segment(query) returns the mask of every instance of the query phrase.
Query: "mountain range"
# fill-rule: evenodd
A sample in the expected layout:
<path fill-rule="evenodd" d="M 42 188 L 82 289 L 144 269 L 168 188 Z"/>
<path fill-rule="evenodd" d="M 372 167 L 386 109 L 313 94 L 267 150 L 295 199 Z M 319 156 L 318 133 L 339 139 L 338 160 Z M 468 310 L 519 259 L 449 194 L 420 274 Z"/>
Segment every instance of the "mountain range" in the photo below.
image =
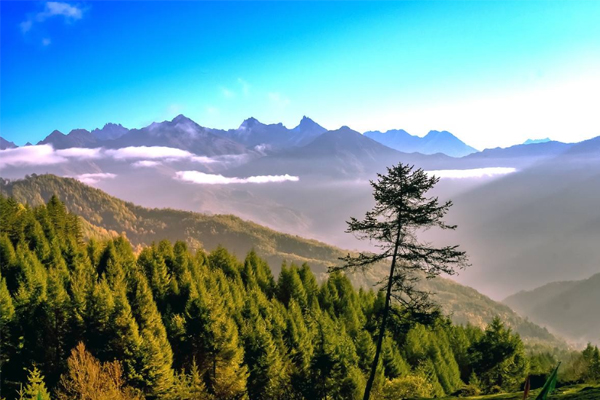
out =
<path fill-rule="evenodd" d="M 191 151 L 197 154 L 213 154 L 231 151 L 239 154 L 239 149 L 230 148 L 224 143 L 215 144 L 212 135 L 227 139 L 251 149 L 273 152 L 306 145 L 328 130 L 305 115 L 296 127 L 289 129 L 282 124 L 264 124 L 254 118 L 248 118 L 236 129 L 223 130 L 203 127 L 183 115 L 179 115 L 172 120 L 155 123 L 140 129 L 128 129 L 119 124 L 108 123 L 103 127 L 89 131 L 82 129 L 75 129 L 66 134 L 56 130 L 37 144 L 52 144 L 55 149 L 74 147 L 94 147 L 101 146 L 113 148 L 128 146 L 150 145 L 175 147 Z M 431 131 L 423 138 L 411 135 L 403 130 L 391 130 L 384 133 L 377 131 L 367 131 L 364 135 L 386 146 L 404 153 L 413 153 L 430 154 L 441 153 L 454 157 L 460 157 L 477 151 L 447 131 Z M 11 148 L 16 146 L 2 138 L 2 148 Z M 216 151 L 210 147 L 223 145 L 224 147 Z"/>
<path fill-rule="evenodd" d="M 422 137 L 412 135 L 404 130 L 400 129 L 398 130 L 389 130 L 385 132 L 375 131 L 366 131 L 364 135 L 389 147 L 405 153 L 412 153 L 417 152 L 423 154 L 431 154 L 442 153 L 454 157 L 462 157 L 469 154 L 478 152 L 477 150 L 466 144 L 451 133 L 447 131 L 440 131 L 432 130 L 426 136 Z"/>
<path fill-rule="evenodd" d="M 74 129 L 67 134 L 55 130 L 37 144 L 50 144 L 55 149 L 80 148 L 105 148 L 116 149 L 128 147 L 157 146 L 181 149 L 197 155 L 210 156 L 248 154 L 250 160 L 266 156 L 288 157 L 294 159 L 307 156 L 316 157 L 311 151 L 322 154 L 328 149 L 341 151 L 327 155 L 346 159 L 350 158 L 361 159 L 362 154 L 372 160 L 387 159 L 393 154 L 397 159 L 400 155 L 409 162 L 422 163 L 426 168 L 433 159 L 431 166 L 436 169 L 438 164 L 445 168 L 476 168 L 514 164 L 526 166 L 537 160 L 554 156 L 566 150 L 572 145 L 543 139 L 527 141 L 523 144 L 504 148 L 487 149 L 480 152 L 465 143 L 448 131 L 431 131 L 424 137 L 413 136 L 401 129 L 386 131 L 368 131 L 360 136 L 383 145 L 376 150 L 370 140 L 361 141 L 354 131 L 346 127 L 329 131 L 305 115 L 296 127 L 289 129 L 282 124 L 264 124 L 254 118 L 248 118 L 236 129 L 224 130 L 204 127 L 183 115 L 179 115 L 172 120 L 154 123 L 140 129 L 128 129 L 119 124 L 107 123 L 104 127 L 90 131 L 83 129 Z M 1 138 L 0 149 L 6 149 L 18 147 L 13 143 Z M 427 158 L 422 155 L 441 155 L 452 157 L 440 163 L 440 158 Z M 335 132 L 314 145 L 306 147 L 328 132 Z M 362 166 L 352 165 L 347 170 L 365 170 Z M 319 149 L 317 145 L 325 145 L 324 149 Z M 397 153 L 392 153 L 388 149 L 394 149 Z M 366 168 L 370 173 L 374 168 Z M 352 144 L 342 143 L 349 140 Z M 304 147 L 303 151 L 295 151 Z"/>

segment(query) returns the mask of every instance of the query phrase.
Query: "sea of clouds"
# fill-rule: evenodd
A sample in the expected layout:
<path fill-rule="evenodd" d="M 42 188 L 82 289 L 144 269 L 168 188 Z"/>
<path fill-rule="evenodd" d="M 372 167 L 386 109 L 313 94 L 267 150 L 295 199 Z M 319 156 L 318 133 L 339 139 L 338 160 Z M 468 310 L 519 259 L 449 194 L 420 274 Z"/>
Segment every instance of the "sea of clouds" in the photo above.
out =
<path fill-rule="evenodd" d="M 27 167 L 55 165 L 77 161 L 90 160 L 110 160 L 127 163 L 133 168 L 154 168 L 165 164 L 183 161 L 206 165 L 216 163 L 226 164 L 239 162 L 240 155 L 228 155 L 212 157 L 199 156 L 184 150 L 175 148 L 158 146 L 144 146 L 128 147 L 117 149 L 93 148 L 81 148 L 55 149 L 48 144 L 0 150 L 0 170 L 9 166 L 18 167 Z M 287 175 L 273 175 L 255 176 L 243 178 L 233 177 L 227 177 L 217 174 L 211 174 L 193 170 L 176 171 L 172 178 L 181 181 L 198 184 L 241 184 L 252 183 L 256 184 L 292 181 L 298 181 L 300 177 Z M 106 179 L 114 179 L 117 175 L 113 173 L 103 172 L 99 173 L 89 173 L 71 176 L 87 184 L 94 184 Z"/>

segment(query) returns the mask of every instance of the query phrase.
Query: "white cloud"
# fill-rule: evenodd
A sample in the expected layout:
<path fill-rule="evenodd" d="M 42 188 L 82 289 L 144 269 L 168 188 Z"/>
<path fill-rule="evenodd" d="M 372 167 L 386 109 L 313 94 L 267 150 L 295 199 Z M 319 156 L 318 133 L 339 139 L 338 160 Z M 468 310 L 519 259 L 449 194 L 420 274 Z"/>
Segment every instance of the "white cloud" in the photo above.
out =
<path fill-rule="evenodd" d="M 46 38 L 42 39 L 42 44 L 43 46 L 47 46 L 51 44 L 51 39 L 49 38 Z"/>
<path fill-rule="evenodd" d="M 45 165 L 65 163 L 71 160 L 86 160 L 109 159 L 126 162 L 133 161 L 132 167 L 154 167 L 163 162 L 171 162 L 184 161 L 202 164 L 221 163 L 226 164 L 237 163 L 243 155 L 228 155 L 213 157 L 199 156 L 184 150 L 169 147 L 153 146 L 126 147 L 119 149 L 89 148 L 73 148 L 54 150 L 51 144 L 29 146 L 12 149 L 0 150 L 0 168 L 10 165 L 14 166 L 37 165 Z"/>
<path fill-rule="evenodd" d="M 195 157 L 191 157 L 190 160 L 197 163 L 205 164 L 209 164 L 213 163 L 218 162 L 217 159 L 204 156 L 193 156 Z"/>
<path fill-rule="evenodd" d="M 516 172 L 517 171 L 515 168 L 503 167 L 491 167 L 487 168 L 482 168 L 459 170 L 439 170 L 427 171 L 428 175 L 433 175 L 440 178 L 450 178 L 454 179 L 473 178 L 494 177 L 492 176 L 504 175 Z"/>
<path fill-rule="evenodd" d="M 103 158 L 102 149 L 100 148 L 70 148 L 57 150 L 54 152 L 57 156 L 66 158 L 87 159 L 96 159 Z M 36 146 L 28 146 L 31 147 L 38 147 Z"/>
<path fill-rule="evenodd" d="M 64 17 L 76 20 L 82 18 L 82 9 L 78 8 L 77 6 L 73 6 L 66 3 L 58 2 L 47 2 L 45 10 L 42 12 L 37 14 L 37 19 L 41 21 L 53 16 L 64 16 Z"/>
<path fill-rule="evenodd" d="M 0 150 L 0 168 L 10 165 L 18 166 L 33 165 L 46 165 L 59 164 L 68 160 L 63 156 L 56 154 L 51 145 L 38 145 L 36 146 L 29 146 L 10 149 Z"/>
<path fill-rule="evenodd" d="M 108 156 L 118 160 L 143 159 L 170 159 L 174 160 L 179 159 L 191 158 L 195 157 L 193 154 L 187 151 L 175 148 L 158 146 L 142 146 L 132 147 L 134 146 L 117 149 L 109 149 L 104 151 Z"/>
<path fill-rule="evenodd" d="M 32 20 L 27 20 L 22 22 L 18 25 L 20 26 L 22 32 L 25 33 L 29 31 L 32 28 L 33 22 Z"/>
<path fill-rule="evenodd" d="M 268 95 L 268 99 L 275 105 L 281 108 L 285 108 L 289 105 L 290 101 L 288 98 L 277 92 L 269 92 Z"/>
<path fill-rule="evenodd" d="M 143 160 L 135 162 L 131 165 L 135 168 L 147 168 L 156 167 L 161 165 L 163 164 L 159 161 L 147 160 Z"/>
<path fill-rule="evenodd" d="M 183 181 L 199 184 L 234 184 L 257 183 L 272 183 L 290 181 L 298 181 L 300 177 L 287 175 L 252 176 L 247 178 L 230 177 L 226 177 L 222 175 L 214 174 L 208 174 L 197 171 L 180 171 L 176 173 L 176 178 Z"/>
<path fill-rule="evenodd" d="M 109 179 L 113 179 L 117 176 L 116 175 L 111 173 L 85 173 L 87 174 L 82 174 L 74 176 L 73 177 L 78 180 L 84 183 L 89 184 L 94 184 L 100 181 L 101 180 Z"/>
<path fill-rule="evenodd" d="M 76 5 L 72 5 L 62 2 L 46 2 L 44 10 L 29 17 L 19 25 L 23 33 L 30 31 L 34 23 L 39 23 L 43 22 L 49 18 L 57 16 L 63 16 L 66 22 L 70 22 L 81 19 L 83 16 L 83 9 Z M 50 40 L 45 38 L 42 43 L 45 45 L 50 45 Z"/>

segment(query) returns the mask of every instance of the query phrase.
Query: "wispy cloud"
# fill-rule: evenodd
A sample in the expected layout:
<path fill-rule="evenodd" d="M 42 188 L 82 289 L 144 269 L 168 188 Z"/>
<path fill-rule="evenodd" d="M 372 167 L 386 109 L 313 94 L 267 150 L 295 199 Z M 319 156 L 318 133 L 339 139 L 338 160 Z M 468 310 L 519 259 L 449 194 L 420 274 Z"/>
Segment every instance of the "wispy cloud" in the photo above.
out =
<path fill-rule="evenodd" d="M 84 183 L 89 184 L 94 184 L 102 180 L 109 179 L 114 179 L 117 175 L 110 173 L 89 173 L 85 174 L 81 174 L 72 177 Z"/>
<path fill-rule="evenodd" d="M 257 184 L 264 183 L 275 183 L 289 181 L 298 181 L 300 177 L 287 175 L 280 175 L 252 176 L 247 178 L 227 177 L 217 174 L 208 174 L 197 171 L 180 171 L 176 173 L 176 178 L 180 180 L 197 184 L 221 185 L 226 184 L 242 184 L 253 183 Z"/>
<path fill-rule="evenodd" d="M 220 87 L 221 94 L 226 98 L 229 99 L 235 98 L 236 96 L 235 92 L 225 87 Z"/>
<path fill-rule="evenodd" d="M 51 44 L 51 39 L 49 38 L 43 38 L 42 40 L 42 44 L 43 46 L 47 46 Z"/>
<path fill-rule="evenodd" d="M 48 19 L 53 17 L 60 16 L 64 17 L 66 22 L 70 22 L 81 19 L 83 16 L 83 9 L 77 5 L 72 5 L 62 2 L 46 2 L 43 10 L 35 14 L 29 16 L 25 21 L 21 22 L 20 27 L 22 32 L 25 33 L 31 30 L 34 24 L 43 22 Z M 48 41 L 48 43 L 43 42 L 44 46 L 50 44 L 49 39 L 43 39 Z"/>
<path fill-rule="evenodd" d="M 439 170 L 427 171 L 428 175 L 433 175 L 440 178 L 462 179 L 467 178 L 476 178 L 491 177 L 500 175 L 504 175 L 516 172 L 516 168 L 504 167 L 490 167 L 488 168 L 482 168 L 459 170 Z"/>

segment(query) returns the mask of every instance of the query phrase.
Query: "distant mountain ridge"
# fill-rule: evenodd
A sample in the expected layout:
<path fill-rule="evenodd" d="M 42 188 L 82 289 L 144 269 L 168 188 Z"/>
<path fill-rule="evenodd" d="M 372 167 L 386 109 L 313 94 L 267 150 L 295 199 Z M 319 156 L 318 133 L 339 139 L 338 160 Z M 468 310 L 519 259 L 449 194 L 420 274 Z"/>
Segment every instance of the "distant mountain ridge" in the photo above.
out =
<path fill-rule="evenodd" d="M 247 148 L 241 144 L 223 137 L 214 133 L 211 129 L 203 127 L 183 115 L 179 115 L 170 121 L 165 121 L 158 123 L 153 123 L 141 129 L 132 129 L 115 139 L 103 141 L 96 144 L 111 148 L 119 148 L 135 146 L 160 146 L 178 148 L 198 155 L 211 156 L 231 154 L 242 154 L 247 152 Z"/>
<path fill-rule="evenodd" d="M 321 155 L 324 151 L 310 144 L 327 133 L 341 130 L 328 130 L 305 115 L 295 128 L 289 129 L 281 123 L 265 124 L 252 117 L 245 120 L 238 128 L 226 130 L 204 127 L 182 114 L 169 121 L 156 122 L 139 129 L 128 129 L 119 124 L 109 123 L 90 132 L 84 129 L 75 129 L 66 134 L 56 130 L 37 144 L 51 144 L 56 150 L 76 147 L 95 148 L 101 147 L 115 149 L 126 147 L 157 146 L 178 148 L 200 156 L 251 155 L 244 160 L 252 160 L 266 156 L 289 156 L 292 163 L 301 154 L 310 157 L 308 148 Z M 367 156 L 363 163 L 368 163 L 372 149 L 372 141 L 397 152 L 394 162 L 404 160 L 418 164 L 425 159 L 419 155 L 453 157 L 444 159 L 438 157 L 438 163 L 430 163 L 434 158 L 427 158 L 422 167 L 440 169 L 463 169 L 493 167 L 510 167 L 521 169 L 530 166 L 539 161 L 572 151 L 589 154 L 591 148 L 596 142 L 592 139 L 581 142 L 582 146 L 574 146 L 579 143 L 565 143 L 544 139 L 529 139 L 525 143 L 503 148 L 492 148 L 478 151 L 465 143 L 448 131 L 431 131 L 424 137 L 414 136 L 401 129 L 385 131 L 368 131 L 360 136 L 371 141 L 360 141 L 366 148 L 354 147 L 355 153 Z M 13 143 L 2 139 L 0 146 L 7 148 L 18 147 Z M 346 176 L 353 170 L 366 170 L 355 165 L 347 168 Z M 360 156 L 348 157 L 349 151 L 340 159 L 356 159 Z M 356 138 L 343 138 L 356 144 Z M 335 158 L 339 155 L 334 152 L 328 155 Z"/>
<path fill-rule="evenodd" d="M 327 244 L 293 235 L 283 234 L 260 225 L 229 215 L 208 215 L 170 209 L 148 209 L 118 199 L 71 178 L 63 178 L 52 175 L 38 175 L 10 182 L 0 179 L 0 193 L 32 206 L 44 204 L 54 193 L 65 203 L 68 209 L 77 214 L 84 220 L 85 231 L 93 236 L 106 237 L 124 233 L 133 245 L 146 245 L 164 239 L 186 241 L 192 249 L 203 248 L 210 251 L 222 243 L 238 257 L 243 257 L 252 248 L 275 269 L 275 273 L 283 260 L 300 264 L 307 261 L 317 276 L 322 277 L 328 267 L 340 262 L 339 257 L 346 255 L 347 251 Z M 436 278 L 424 281 L 425 289 L 433 291 L 445 313 L 458 323 L 471 323 L 478 326 L 485 326 L 494 316 L 499 315 L 507 324 L 520 333 L 526 343 L 539 343 L 555 346 L 565 346 L 564 342 L 538 326 L 520 317 L 506 306 L 496 302 L 475 290 L 444 278 Z M 376 271 L 365 274 L 357 274 L 351 277 L 355 284 L 368 287 L 382 278 Z M 387 271 L 383 267 L 381 275 Z"/>
<path fill-rule="evenodd" d="M 523 144 L 527 145 L 528 144 L 532 144 L 549 142 L 552 140 L 548 138 L 542 138 L 540 139 L 527 139 Z"/>
<path fill-rule="evenodd" d="M 576 281 L 553 282 L 532 290 L 519 292 L 504 299 L 503 303 L 508 305 L 520 314 L 527 317 L 533 321 L 548 327 L 552 331 L 583 344 L 589 341 L 600 343 L 600 318 L 597 318 L 600 301 L 600 272 L 587 279 Z"/>
<path fill-rule="evenodd" d="M 295 128 L 291 129 L 286 128 L 282 123 L 272 124 L 264 124 L 252 117 L 247 119 L 236 129 L 226 130 L 213 130 L 214 133 L 228 138 L 243 144 L 251 148 L 257 148 L 261 150 L 277 150 L 301 146 L 305 145 L 318 136 L 328 131 L 305 115 L 300 122 Z"/>
<path fill-rule="evenodd" d="M 417 152 L 423 154 L 431 154 L 442 153 L 454 157 L 462 157 L 477 152 L 477 150 L 463 142 L 451 133 L 447 131 L 440 131 L 432 130 L 426 136 L 422 137 L 412 135 L 404 130 L 401 129 L 397 130 L 389 130 L 385 132 L 377 131 L 368 131 L 363 134 L 366 136 L 396 150 L 407 153 Z"/>
<path fill-rule="evenodd" d="M 94 147 L 98 142 L 95 136 L 85 129 L 74 129 L 66 135 L 59 131 L 55 130 L 43 140 L 37 143 L 38 145 L 51 144 L 56 149 L 64 149 L 76 147 L 86 148 L 89 147 Z"/>
<path fill-rule="evenodd" d="M 325 132 L 306 145 L 275 154 L 260 158 L 227 172 L 232 175 L 243 175 L 243 176 L 286 173 L 301 176 L 328 176 L 338 178 L 353 178 L 371 176 L 377 172 L 383 172 L 386 166 L 402 161 L 434 169 L 451 158 L 443 154 L 429 155 L 403 153 L 386 146 L 345 126 L 339 129 Z"/>

